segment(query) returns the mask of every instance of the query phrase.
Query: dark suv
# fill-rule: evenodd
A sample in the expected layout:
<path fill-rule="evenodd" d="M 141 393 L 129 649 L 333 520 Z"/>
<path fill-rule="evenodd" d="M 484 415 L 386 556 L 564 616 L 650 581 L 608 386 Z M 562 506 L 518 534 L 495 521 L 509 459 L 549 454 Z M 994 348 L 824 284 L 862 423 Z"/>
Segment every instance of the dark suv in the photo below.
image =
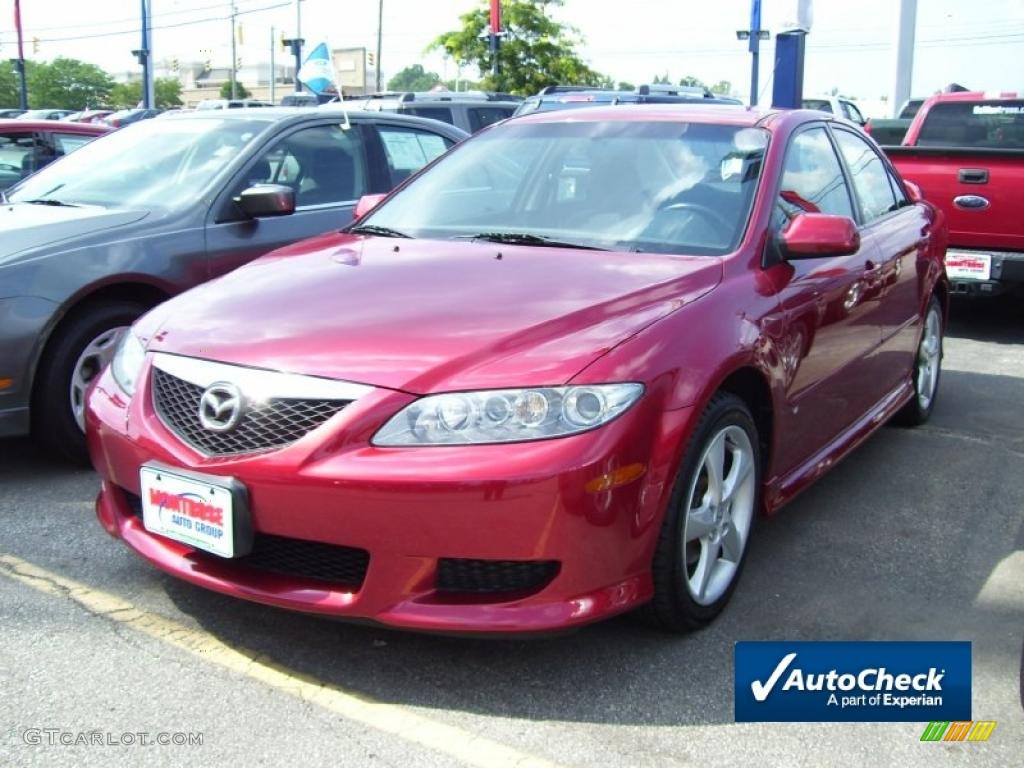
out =
<path fill-rule="evenodd" d="M 113 353 L 120 335 L 140 314 L 169 297 L 284 245 L 349 224 L 359 197 L 387 191 L 468 135 L 453 126 L 403 115 L 303 109 L 263 108 L 196 112 L 142 121 L 96 140 L 25 179 L 7 192 L 7 203 L 0 208 L 0 437 L 31 432 L 49 447 L 72 458 L 86 459 L 82 422 L 86 390 Z M 259 335 L 258 328 L 239 328 L 238 333 Z M 344 307 L 339 307 L 339 323 L 344 323 Z"/>
<path fill-rule="evenodd" d="M 468 132 L 473 133 L 513 115 L 522 101 L 520 97 L 505 93 L 474 91 L 459 92 L 441 91 L 425 92 L 392 92 L 375 94 L 353 101 L 362 109 L 369 111 L 390 111 L 438 120 L 454 125 Z"/>
<path fill-rule="evenodd" d="M 742 105 L 742 101 L 730 97 L 716 96 L 705 88 L 654 84 L 640 86 L 632 91 L 596 88 L 588 86 L 555 85 L 544 88 L 536 95 L 526 98 L 517 108 L 515 115 L 593 106 L 605 106 L 623 104 L 653 104 L 688 103 L 734 105 Z"/>

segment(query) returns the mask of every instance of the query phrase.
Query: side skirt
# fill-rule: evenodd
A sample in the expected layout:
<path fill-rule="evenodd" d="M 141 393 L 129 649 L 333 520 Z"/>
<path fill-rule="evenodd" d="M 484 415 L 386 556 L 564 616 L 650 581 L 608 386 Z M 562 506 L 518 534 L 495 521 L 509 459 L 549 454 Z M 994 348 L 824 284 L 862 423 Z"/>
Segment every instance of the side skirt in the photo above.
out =
<path fill-rule="evenodd" d="M 884 397 L 863 416 L 806 461 L 781 478 L 775 478 L 766 485 L 763 502 L 765 511 L 771 515 L 812 484 L 848 455 L 896 414 L 913 396 L 913 388 L 909 380 L 904 382 Z"/>

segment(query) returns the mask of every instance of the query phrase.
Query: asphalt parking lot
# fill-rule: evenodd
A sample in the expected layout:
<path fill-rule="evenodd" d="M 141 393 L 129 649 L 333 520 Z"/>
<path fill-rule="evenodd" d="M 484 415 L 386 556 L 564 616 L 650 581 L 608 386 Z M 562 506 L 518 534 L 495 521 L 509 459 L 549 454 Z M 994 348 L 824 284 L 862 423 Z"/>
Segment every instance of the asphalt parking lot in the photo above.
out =
<path fill-rule="evenodd" d="M 0 718 L 4 731 L 0 759 L 3 765 L 281 765 L 386 766 L 505 765 L 624 766 L 1023 765 L 1024 746 L 1024 312 L 1018 302 L 955 305 L 934 420 L 916 431 L 887 427 L 775 519 L 760 521 L 739 591 L 721 619 L 708 630 L 682 638 L 657 634 L 626 617 L 563 636 L 525 641 L 464 639 L 407 634 L 296 615 L 212 594 L 162 575 L 105 534 L 94 518 L 95 475 L 50 461 L 25 441 L 0 442 Z M 999 721 L 988 743 L 920 743 L 923 724 L 735 724 L 733 720 L 733 642 L 750 639 L 969 640 L 973 642 L 973 718 Z M 164 734 L 201 734 L 202 744 L 141 745 Z M 59 744 L 81 732 L 96 733 L 103 744 Z"/>

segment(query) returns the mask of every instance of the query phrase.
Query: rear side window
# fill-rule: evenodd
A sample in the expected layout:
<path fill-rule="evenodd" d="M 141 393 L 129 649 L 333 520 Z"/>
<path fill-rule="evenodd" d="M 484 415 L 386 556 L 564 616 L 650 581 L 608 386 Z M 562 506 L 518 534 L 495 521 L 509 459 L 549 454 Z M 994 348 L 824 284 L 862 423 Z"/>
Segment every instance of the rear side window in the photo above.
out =
<path fill-rule="evenodd" d="M 805 99 L 802 104 L 805 109 L 820 111 L 828 113 L 832 113 L 832 108 L 831 104 L 828 100 L 820 99 Z"/>
<path fill-rule="evenodd" d="M 392 186 L 397 184 L 445 152 L 453 143 L 442 136 L 418 129 L 394 126 L 380 125 L 378 129 L 388 163 Z"/>
<path fill-rule="evenodd" d="M 894 210 L 898 207 L 890 182 L 889 172 L 879 156 L 868 143 L 858 136 L 847 131 L 837 130 L 835 134 L 842 154 L 851 173 L 853 185 L 866 223 Z"/>
<path fill-rule="evenodd" d="M 0 133 L 0 190 L 10 187 L 22 178 L 36 170 L 35 137 L 30 133 L 20 133 L 4 134 Z"/>
<path fill-rule="evenodd" d="M 777 207 L 788 220 L 801 213 L 821 213 L 853 217 L 853 210 L 849 193 L 838 158 L 824 128 L 816 127 L 799 133 L 792 141 L 787 151 Z"/>
<path fill-rule="evenodd" d="M 454 124 L 451 108 L 445 107 L 416 107 L 406 110 L 409 113 L 421 117 L 438 120 L 451 124 Z"/>
<path fill-rule="evenodd" d="M 78 134 L 52 133 L 53 142 L 57 149 L 60 155 L 66 155 L 78 149 L 94 139 L 96 136 Z"/>
<path fill-rule="evenodd" d="M 846 118 L 859 124 L 863 124 L 865 121 L 862 115 L 856 106 L 849 102 L 842 102 L 842 106 Z"/>
<path fill-rule="evenodd" d="M 1024 100 L 982 102 L 959 102 L 939 103 L 932 106 L 925 118 L 918 140 L 919 146 L 948 146 L 1003 149 L 1024 149 Z"/>
<path fill-rule="evenodd" d="M 467 109 L 471 132 L 476 132 L 496 122 L 498 122 L 508 117 L 512 114 L 512 109 L 503 107 L 471 107 Z"/>

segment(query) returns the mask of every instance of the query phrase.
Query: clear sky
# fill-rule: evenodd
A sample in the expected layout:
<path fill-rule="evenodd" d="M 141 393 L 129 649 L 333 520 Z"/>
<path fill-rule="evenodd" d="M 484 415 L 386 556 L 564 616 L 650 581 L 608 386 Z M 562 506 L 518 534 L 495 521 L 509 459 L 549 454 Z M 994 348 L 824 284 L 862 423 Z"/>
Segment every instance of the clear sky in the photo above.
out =
<path fill-rule="evenodd" d="M 558 17 L 578 27 L 586 41 L 580 51 L 595 69 L 634 83 L 650 81 L 656 74 L 693 75 L 707 82 L 730 81 L 741 96 L 749 93 L 750 57 L 734 33 L 749 26 L 750 0 L 627 0 L 567 0 Z M 953 81 L 984 90 L 1024 89 L 1024 0 L 919 0 L 913 93 L 926 95 Z M 814 21 L 806 59 L 805 94 L 836 89 L 864 100 L 875 100 L 889 91 L 896 0 L 813 0 Z M 21 0 L 28 58 L 46 59 L 64 55 L 89 60 L 117 73 L 138 68 L 130 51 L 138 46 L 139 0 Z M 212 57 L 214 66 L 230 65 L 230 0 L 152 0 L 154 16 L 154 54 L 158 60 L 193 61 Z M 473 7 L 478 0 L 384 0 L 383 62 L 385 78 L 407 64 L 421 62 L 429 69 L 455 76 L 455 66 L 423 51 L 435 35 L 458 26 L 458 16 Z M 303 36 L 310 42 L 326 39 L 332 47 L 376 46 L 377 0 L 303 0 Z M 272 27 L 293 35 L 296 23 L 295 0 L 237 0 L 244 41 L 239 52 L 244 64 L 268 59 Z M 14 57 L 13 0 L 0 0 L 0 57 Z M 763 0 L 765 27 L 774 33 L 795 4 L 794 0 Z M 761 91 L 770 98 L 772 44 L 763 48 Z M 38 53 L 32 53 L 32 37 L 40 38 Z"/>

